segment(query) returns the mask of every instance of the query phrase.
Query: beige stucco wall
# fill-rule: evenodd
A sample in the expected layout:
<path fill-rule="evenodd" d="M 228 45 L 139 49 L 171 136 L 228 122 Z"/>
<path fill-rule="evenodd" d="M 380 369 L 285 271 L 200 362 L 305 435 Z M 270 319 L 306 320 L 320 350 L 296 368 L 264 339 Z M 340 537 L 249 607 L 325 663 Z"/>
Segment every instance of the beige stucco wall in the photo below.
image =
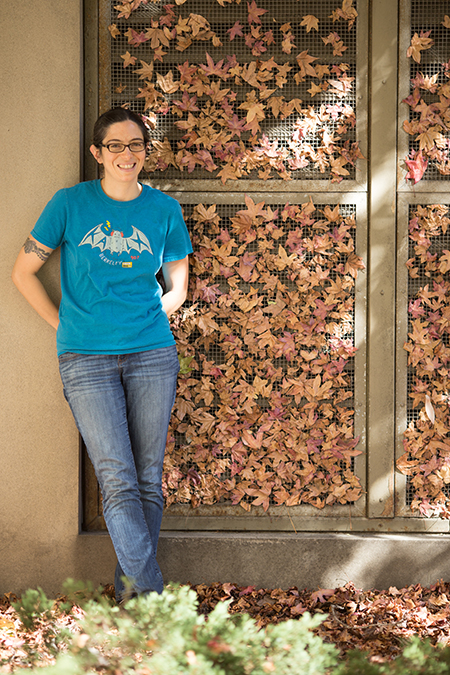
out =
<path fill-rule="evenodd" d="M 0 145 L 2 151 L 0 227 L 2 245 L 0 249 L 0 332 L 1 336 L 0 475 L 0 594 L 40 585 L 49 592 L 60 590 L 62 581 L 68 576 L 110 582 L 114 558 L 108 537 L 79 536 L 78 437 L 62 392 L 57 369 L 54 331 L 33 312 L 12 284 L 10 274 L 15 257 L 43 207 L 57 189 L 78 182 L 80 173 L 81 99 L 81 5 L 77 0 L 44 1 L 39 4 L 18 0 L 0 18 L 1 91 L 0 102 Z M 45 278 L 53 294 L 58 294 L 58 268 L 56 259 L 49 262 Z"/>

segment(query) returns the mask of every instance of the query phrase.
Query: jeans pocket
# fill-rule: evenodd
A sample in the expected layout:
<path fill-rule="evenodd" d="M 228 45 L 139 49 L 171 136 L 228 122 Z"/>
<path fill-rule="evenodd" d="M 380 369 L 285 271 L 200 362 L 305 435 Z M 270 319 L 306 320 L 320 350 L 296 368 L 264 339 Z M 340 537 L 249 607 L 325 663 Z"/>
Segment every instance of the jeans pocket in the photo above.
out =
<path fill-rule="evenodd" d="M 57 357 L 60 365 L 67 362 L 72 361 L 81 356 L 82 356 L 82 354 L 69 352 L 66 352 Z"/>

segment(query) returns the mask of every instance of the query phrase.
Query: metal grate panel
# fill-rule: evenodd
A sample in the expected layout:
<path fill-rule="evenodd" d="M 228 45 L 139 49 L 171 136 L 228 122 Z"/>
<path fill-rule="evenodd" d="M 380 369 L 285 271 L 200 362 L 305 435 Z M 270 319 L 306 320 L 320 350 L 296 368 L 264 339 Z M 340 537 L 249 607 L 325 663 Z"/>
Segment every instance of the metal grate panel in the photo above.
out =
<path fill-rule="evenodd" d="M 429 33 L 434 43 L 431 47 L 420 52 L 420 64 L 410 57 L 409 62 L 410 94 L 414 89 L 414 79 L 420 74 L 427 78 L 435 78 L 436 85 L 442 85 L 449 82 L 450 45 L 450 29 L 442 25 L 445 15 L 450 14 L 450 8 L 447 0 L 411 0 L 411 22 L 410 37 Z M 428 167 L 421 180 L 421 189 L 431 181 L 443 182 L 448 180 L 448 173 L 437 167 L 438 160 L 429 162 Z M 439 104 L 439 96 L 433 91 L 420 89 L 420 95 L 426 105 Z M 408 152 L 419 150 L 419 141 L 412 136 L 408 136 Z M 421 114 L 409 108 L 409 121 L 420 118 Z"/>
<path fill-rule="evenodd" d="M 328 111 L 327 119 L 317 125 L 314 133 L 308 133 L 305 139 L 313 154 L 323 147 L 323 134 L 338 135 L 337 145 L 353 145 L 356 141 L 355 125 L 349 122 L 349 112 L 356 110 L 356 59 L 357 37 L 356 24 L 349 30 L 346 21 L 332 22 L 333 13 L 342 7 L 340 0 L 323 0 L 314 3 L 294 0 L 279 3 L 274 0 L 259 0 L 258 6 L 266 11 L 261 17 L 261 24 L 251 24 L 261 39 L 246 40 L 244 36 L 237 36 L 230 42 L 228 30 L 238 21 L 245 34 L 249 34 L 248 3 L 234 4 L 221 7 L 217 2 L 208 0 L 189 0 L 179 7 L 169 6 L 159 2 L 142 5 L 130 15 L 128 20 L 118 18 L 117 3 L 112 0 L 110 7 L 110 21 L 117 26 L 121 34 L 111 41 L 111 66 L 110 105 L 128 105 L 137 112 L 144 113 L 144 98 L 136 98 L 145 83 L 135 71 L 139 69 L 140 60 L 154 64 L 154 79 L 172 72 L 175 81 L 179 79 L 178 67 L 187 62 L 195 67 L 207 63 L 207 53 L 216 63 L 235 58 L 239 64 L 256 64 L 259 69 L 272 58 L 279 67 L 286 65 L 293 69 L 281 79 L 279 71 L 275 67 L 266 84 L 275 97 L 283 97 L 285 101 L 302 100 L 302 112 L 297 111 L 284 119 L 269 112 L 260 123 L 260 139 L 265 136 L 272 148 L 284 152 L 289 159 L 295 159 L 292 142 L 297 130 L 297 119 L 306 120 L 309 107 L 316 113 Z M 131 27 L 139 34 L 144 34 L 150 25 L 173 12 L 186 21 L 194 14 L 208 20 L 208 30 L 221 44 L 214 46 L 210 39 L 196 40 L 183 52 L 175 39 L 164 46 L 163 60 L 154 59 L 154 52 L 148 41 L 138 46 L 129 45 L 125 32 Z M 178 128 L 176 122 L 187 119 L 187 114 L 180 118 L 169 110 L 159 115 L 153 139 L 162 141 L 167 138 L 174 153 L 183 145 L 183 131 Z M 218 75 L 209 77 L 223 91 L 231 87 L 236 96 L 235 100 L 229 99 L 229 104 L 241 120 L 246 114 L 238 108 L 255 87 L 241 78 L 222 81 Z M 293 75 L 298 72 L 296 56 L 306 50 L 315 57 L 314 65 L 329 66 L 329 74 L 320 79 L 307 74 L 303 82 L 296 83 Z M 155 173 L 169 180 L 184 178 L 191 180 L 205 180 L 217 175 L 217 170 L 207 170 L 196 165 L 194 169 L 181 171 L 170 164 L 161 172 L 158 167 Z M 321 171 L 313 160 L 307 166 L 292 171 L 292 178 L 307 180 L 330 180 L 329 171 Z M 339 68 L 345 63 L 346 74 L 351 85 L 348 92 L 342 93 L 331 83 L 338 80 L 333 68 Z M 320 32 L 312 29 L 308 32 L 301 23 L 304 16 L 313 13 L 319 20 Z M 233 140 L 242 140 L 247 148 L 256 148 L 258 152 L 264 152 L 264 147 L 252 141 L 250 131 Z M 282 38 L 291 34 L 295 46 L 290 55 L 282 52 Z M 219 132 L 223 127 L 223 120 L 214 119 L 209 126 L 208 134 Z M 338 35 L 343 45 L 341 49 L 323 41 L 332 34 Z M 123 56 L 127 51 L 137 58 L 135 66 L 124 67 Z M 345 181 L 355 180 L 355 163 L 344 166 L 349 173 L 341 178 Z M 210 98 L 204 94 L 195 98 L 197 105 L 205 111 Z M 167 94 L 171 105 L 182 97 L 180 91 Z M 259 179 L 259 173 L 256 169 L 244 175 L 246 179 Z M 324 85 L 326 91 L 313 92 L 312 85 Z M 214 163 L 221 168 L 219 153 L 213 154 Z M 280 178 L 273 169 L 269 179 Z M 274 43 L 264 38 L 271 33 Z M 208 143 L 198 146 L 208 149 Z M 341 134 L 343 126 L 347 131 Z"/>
<path fill-rule="evenodd" d="M 223 368 L 232 354 L 232 348 L 216 331 L 206 345 L 195 350 L 190 347 L 197 337 L 192 332 L 185 341 L 176 335 L 180 354 L 193 356 L 192 369 L 187 376 L 189 388 L 193 397 L 211 380 L 212 399 L 207 406 L 207 411 L 213 418 L 223 403 L 217 390 L 215 377 L 205 373 L 205 362 L 209 372 L 215 368 Z M 234 330 L 230 315 L 236 313 L 236 335 L 240 340 L 239 348 L 242 352 L 233 360 L 240 369 L 232 387 L 240 387 L 244 381 L 252 387 L 256 377 L 268 377 L 259 367 L 258 356 L 265 362 L 268 355 L 242 340 L 242 333 L 238 326 L 242 320 L 242 310 L 237 304 L 227 308 L 227 316 L 213 318 L 219 326 L 228 325 L 230 333 Z M 190 476 L 194 482 L 199 474 L 205 476 L 205 467 L 199 468 L 191 448 L 196 440 L 192 438 L 193 428 L 184 419 L 178 420 L 176 402 L 170 430 L 168 454 L 174 457 L 175 464 L 184 477 Z M 355 347 L 355 317 L 356 287 L 353 282 L 346 293 L 345 303 L 348 310 L 346 320 L 337 325 L 332 310 L 325 319 L 331 330 L 323 335 L 322 350 L 324 355 L 330 354 L 330 363 L 335 359 L 336 339 L 351 347 Z M 354 434 L 360 433 L 354 429 L 355 393 L 355 356 L 345 358 L 345 366 L 342 371 L 343 386 L 350 395 L 342 400 L 330 401 L 333 412 L 323 410 L 320 403 L 316 406 L 317 421 L 326 418 L 329 425 L 342 425 L 343 411 L 347 411 L 346 419 Z M 236 286 L 243 298 L 254 290 L 263 300 L 262 308 L 270 307 L 282 286 L 284 295 L 288 292 L 298 290 L 298 282 L 292 279 L 288 269 L 270 271 L 274 277 L 273 288 L 264 290 L 265 281 L 256 279 L 249 281 L 240 280 Z M 297 345 L 296 354 L 292 360 L 281 355 L 271 361 L 272 371 L 270 383 L 273 391 L 282 393 L 284 377 L 294 378 L 305 368 L 308 346 Z M 275 252 L 280 244 L 291 254 L 288 241 L 295 228 L 295 222 L 290 228 L 282 218 L 282 211 L 286 204 L 271 198 L 270 209 L 280 212 L 273 225 L 274 236 L 267 232 L 267 240 L 275 245 Z M 213 425 L 210 435 L 210 446 L 202 444 L 202 452 L 217 456 L 220 469 L 219 481 L 223 482 L 233 477 L 232 453 L 225 447 L 218 448 Z M 232 229 L 232 219 L 241 208 L 245 208 L 243 196 L 236 196 L 233 204 L 218 202 L 215 210 L 220 218 L 220 227 L 211 227 L 211 232 L 202 232 L 214 240 L 222 229 Z M 208 516 L 222 517 L 226 512 L 239 520 L 245 512 L 225 499 L 207 504 L 200 499 L 200 505 L 208 509 Z M 192 293 L 198 279 L 204 279 L 220 293 L 231 292 L 226 278 L 218 274 L 212 280 L 209 273 L 199 274 L 195 272 L 192 276 L 190 296 L 186 304 L 187 312 L 193 303 Z M 357 237 L 356 219 L 357 207 L 351 203 L 339 204 L 340 219 L 352 225 L 347 236 L 356 243 Z M 257 410 L 254 427 L 250 420 L 247 428 L 254 434 L 274 405 L 267 396 L 259 395 L 256 402 Z M 192 198 L 188 201 L 181 199 L 184 215 L 194 241 L 198 233 L 198 227 L 192 217 L 194 206 Z M 337 464 L 338 474 L 344 482 L 349 480 L 349 470 L 355 477 L 359 474 L 354 458 Z M 192 515 L 192 505 L 176 502 L 164 511 L 169 518 Z M 336 260 L 329 278 L 330 284 L 343 278 L 343 270 L 348 254 L 342 252 Z M 91 499 L 93 503 L 92 529 L 104 528 L 98 491 Z M 299 418 L 306 400 L 295 402 L 293 397 L 287 415 Z M 305 252 L 302 265 L 313 270 L 318 261 L 316 252 Z M 271 496 L 268 515 L 278 516 L 283 510 Z M 338 204 L 316 204 L 315 221 L 321 221 L 320 213 L 327 207 L 334 209 Z M 344 508 L 336 504 L 319 513 L 331 517 Z M 246 253 L 257 253 L 260 241 L 256 240 L 247 244 Z M 209 307 L 207 302 L 198 297 L 194 303 L 200 313 Z M 314 230 L 305 225 L 302 237 L 314 236 Z M 205 408 L 205 403 L 201 399 L 195 404 L 194 413 Z M 321 298 L 326 299 L 328 281 L 321 286 Z M 297 509 L 312 508 L 306 505 L 290 507 L 292 515 L 296 515 Z M 277 335 L 276 317 L 274 317 L 272 332 Z M 243 497 L 243 502 L 252 503 L 255 497 Z M 247 412 L 243 410 L 238 413 L 243 421 Z M 262 508 L 252 506 L 252 514 Z M 284 232 L 282 236 L 276 231 L 279 226 Z M 254 196 L 255 202 L 264 196 Z M 197 428 L 203 423 L 199 417 Z M 198 241 L 193 248 L 198 251 Z M 293 489 L 286 482 L 286 489 Z M 206 207 L 211 202 L 204 200 Z M 315 378 L 311 373 L 310 382 Z"/>
<path fill-rule="evenodd" d="M 254 357 L 267 358 L 266 353 L 255 345 L 248 345 L 240 338 L 241 332 L 237 327 L 243 319 L 243 313 L 238 305 L 232 305 L 222 317 L 213 317 L 219 327 L 226 326 L 238 340 L 239 359 L 242 367 L 236 375 L 235 387 L 244 379 L 251 386 L 257 377 L 268 377 Z M 322 348 L 323 354 L 335 353 L 337 340 L 349 347 L 355 347 L 355 284 L 346 292 L 345 301 L 348 310 L 345 320 L 336 325 L 336 314 L 332 311 L 328 312 L 326 323 L 330 328 L 329 333 L 324 334 Z M 206 361 L 212 367 L 223 368 L 234 350 L 226 347 L 216 331 L 211 341 L 207 341 L 207 348 L 196 352 L 188 351 L 193 357 L 194 368 L 189 375 L 190 386 L 194 391 L 210 379 L 214 391 L 214 378 L 205 377 L 203 365 Z M 287 268 L 281 271 L 271 270 L 274 280 L 272 290 L 267 290 L 264 280 L 239 281 L 238 288 L 243 297 L 254 294 L 265 300 L 261 306 L 265 311 L 273 304 L 281 288 L 284 298 L 286 293 L 298 291 L 298 281 L 292 279 L 291 271 Z M 348 409 L 349 421 L 353 419 L 355 406 L 354 373 L 354 357 L 347 358 L 341 376 L 345 381 L 345 387 L 352 395 L 338 403 L 332 403 L 334 410 L 332 415 L 318 406 L 316 410 L 318 420 L 327 418 L 329 424 L 341 425 L 342 409 Z M 273 392 L 283 393 L 283 382 L 286 377 L 295 377 L 305 365 L 305 354 L 310 351 L 307 346 L 302 348 L 304 355 L 300 355 L 298 346 L 294 360 L 287 359 L 284 355 L 271 359 L 272 374 L 270 384 Z M 267 235 L 267 240 L 272 243 L 276 252 L 280 244 L 290 253 L 289 238 L 295 229 L 295 222 L 289 230 L 281 216 L 284 204 L 271 204 L 271 209 L 280 213 L 274 224 L 274 232 L 279 227 L 284 233 L 283 237 Z M 185 457 L 192 441 L 184 430 L 185 424 L 177 424 L 175 414 L 172 429 L 175 440 L 175 452 L 179 458 Z M 232 231 L 232 219 L 240 205 L 221 204 L 216 207 L 220 220 L 220 227 Z M 349 232 L 349 239 L 356 241 L 356 207 L 352 204 L 343 204 L 339 208 L 342 219 L 354 223 Z M 219 479 L 223 481 L 232 477 L 232 453 L 215 450 L 215 441 L 211 440 L 210 452 L 217 452 L 225 465 Z M 257 399 L 255 433 L 265 415 L 269 414 L 274 404 L 269 398 L 260 395 Z M 341 252 L 329 276 L 330 281 L 335 282 L 343 277 L 343 269 L 349 255 Z M 317 251 L 304 253 L 302 260 L 302 267 L 314 269 L 318 259 Z M 211 281 L 218 292 L 226 294 L 230 291 L 226 278 L 218 275 Z M 208 407 L 208 413 L 215 417 L 223 403 L 216 390 L 213 401 Z M 257 238 L 245 248 L 247 254 L 257 254 L 261 242 Z M 297 403 L 292 399 L 289 414 L 296 416 L 307 402 Z M 344 472 L 349 469 L 354 472 L 355 465 L 354 458 L 349 462 L 341 462 L 341 477 L 345 480 Z M 183 463 L 182 470 L 185 474 L 199 469 L 196 463 L 191 460 Z M 192 224 L 192 205 L 183 204 L 186 221 Z M 209 304 L 197 299 L 198 311 L 207 310 Z M 303 237 L 314 236 L 314 230 L 303 227 Z M 233 312 L 237 313 L 235 334 L 230 317 Z M 208 235 L 214 240 L 217 229 L 216 225 Z M 337 204 L 320 205 L 320 209 L 327 207 L 334 209 Z M 321 297 L 326 298 L 326 283 L 321 290 Z M 191 233 L 195 242 L 196 232 L 194 227 Z M 201 276 L 208 281 L 210 276 L 206 273 Z M 252 498 L 246 497 L 243 501 L 252 502 Z M 273 334 L 278 333 L 274 322 Z M 276 504 L 272 496 L 269 503 Z M 336 357 L 330 356 L 330 362 Z M 195 336 L 191 335 L 192 342 Z"/>
<path fill-rule="evenodd" d="M 417 242 L 409 236 L 408 259 L 412 261 L 413 272 L 408 275 L 408 303 L 409 307 L 408 320 L 408 334 L 413 331 L 411 316 L 413 311 L 413 303 L 420 302 L 419 312 L 423 311 L 422 322 L 433 321 L 434 306 L 420 300 L 423 296 L 424 289 L 428 288 L 432 290 L 434 273 L 429 269 L 428 262 L 439 259 L 442 254 L 450 250 L 450 231 L 448 230 L 435 236 L 428 235 L 431 243 L 427 250 L 427 254 L 419 255 Z M 433 385 L 439 379 L 444 385 L 447 379 L 444 371 L 440 377 L 434 370 L 427 374 L 422 371 L 418 374 L 416 367 L 408 364 L 406 383 L 407 388 L 406 419 L 406 426 L 415 425 L 424 416 L 424 405 L 415 405 L 412 395 L 421 381 L 425 386 L 427 392 L 431 397 Z M 438 336 L 434 336 L 436 340 L 440 341 L 446 352 L 450 346 L 450 334 L 444 321 Z M 405 504 L 410 507 L 415 495 L 415 490 L 410 475 L 406 481 Z M 416 210 L 431 208 L 423 205 L 410 204 L 408 211 L 408 223 L 414 218 L 420 218 Z M 445 435 L 442 428 L 438 432 L 439 441 L 450 442 L 450 427 Z M 443 486 L 442 491 L 446 496 L 450 498 L 450 483 Z M 445 208 L 450 208 L 450 204 L 441 204 Z M 445 361 L 445 356 L 441 353 L 439 358 Z M 429 439 L 436 433 L 430 431 Z M 413 459 L 410 455 L 409 459 Z"/>

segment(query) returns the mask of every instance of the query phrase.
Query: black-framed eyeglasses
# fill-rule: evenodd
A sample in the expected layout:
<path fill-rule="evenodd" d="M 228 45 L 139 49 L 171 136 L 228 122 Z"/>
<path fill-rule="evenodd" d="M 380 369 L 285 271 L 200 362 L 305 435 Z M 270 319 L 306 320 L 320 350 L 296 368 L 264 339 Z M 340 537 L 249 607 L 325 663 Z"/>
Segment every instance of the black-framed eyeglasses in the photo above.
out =
<path fill-rule="evenodd" d="M 139 152 L 144 150 L 146 146 L 144 141 L 137 140 L 127 144 L 116 142 L 110 142 L 106 144 L 101 144 L 100 143 L 101 147 L 105 147 L 112 153 L 119 153 L 124 152 L 125 148 L 129 148 L 131 152 Z"/>

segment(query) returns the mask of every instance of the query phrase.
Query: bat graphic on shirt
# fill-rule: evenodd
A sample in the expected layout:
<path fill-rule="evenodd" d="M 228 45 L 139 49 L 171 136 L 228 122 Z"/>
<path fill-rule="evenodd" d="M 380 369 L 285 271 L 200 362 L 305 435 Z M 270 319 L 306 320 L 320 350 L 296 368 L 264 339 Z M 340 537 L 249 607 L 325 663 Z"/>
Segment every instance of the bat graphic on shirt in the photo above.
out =
<path fill-rule="evenodd" d="M 121 231 L 112 229 L 111 225 L 108 220 L 106 225 L 101 224 L 91 229 L 82 240 L 79 245 L 91 244 L 92 249 L 98 247 L 101 251 L 108 250 L 112 252 L 116 252 L 120 255 L 123 252 L 128 252 L 135 250 L 139 252 L 146 251 L 153 255 L 149 241 L 145 234 L 140 231 L 136 227 L 132 226 L 132 234 L 128 237 L 124 237 Z"/>

